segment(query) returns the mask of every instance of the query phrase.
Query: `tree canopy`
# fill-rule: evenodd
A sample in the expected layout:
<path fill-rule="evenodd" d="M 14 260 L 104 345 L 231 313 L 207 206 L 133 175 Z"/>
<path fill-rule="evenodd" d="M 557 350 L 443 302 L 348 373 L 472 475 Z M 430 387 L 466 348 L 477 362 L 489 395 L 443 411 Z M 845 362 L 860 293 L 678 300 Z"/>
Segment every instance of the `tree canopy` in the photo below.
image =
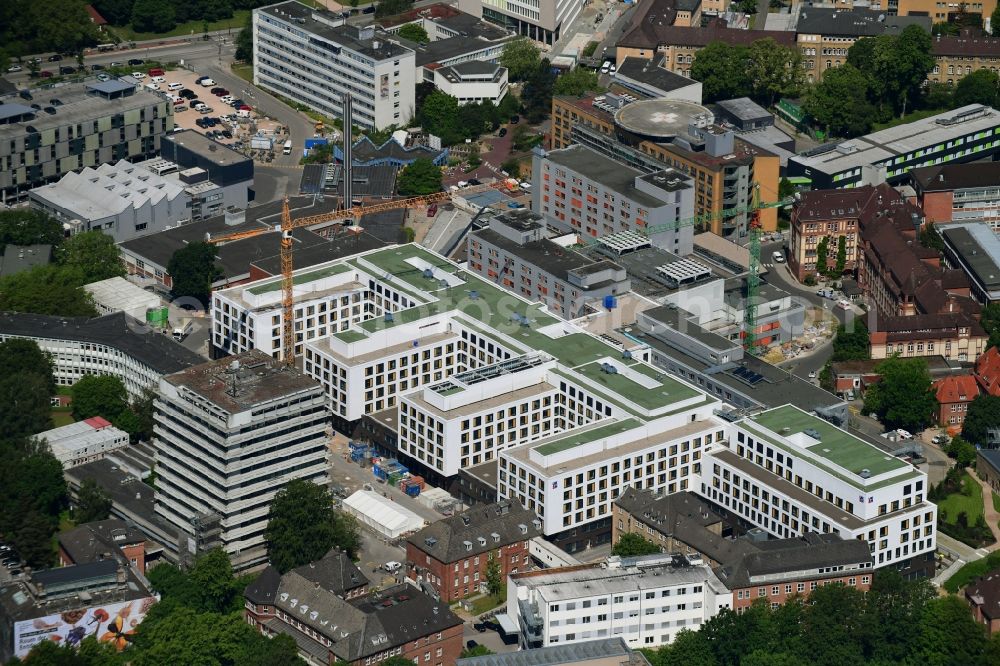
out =
<path fill-rule="evenodd" d="M 1000 84 L 1000 78 L 997 73 L 986 69 L 980 69 L 969 74 L 960 79 L 956 85 L 953 97 L 954 106 L 962 106 L 972 104 L 981 104 L 989 106 L 996 106 Z"/>
<path fill-rule="evenodd" d="M 291 569 L 320 559 L 335 546 L 345 551 L 354 558 L 360 546 L 360 532 L 353 517 L 334 508 L 332 495 L 323 487 L 305 480 L 296 479 L 290 482 L 276 494 L 271 504 L 265 536 L 270 563 L 283 573 Z"/>
<path fill-rule="evenodd" d="M 632 557 L 636 556 L 660 553 L 661 549 L 658 545 L 642 536 L 634 533 L 623 533 L 612 549 L 612 554 L 624 557 Z"/>
<path fill-rule="evenodd" d="M 522 90 L 521 101 L 527 119 L 532 123 L 538 123 L 547 118 L 551 113 L 552 99 L 555 82 L 555 76 L 552 71 L 550 61 L 544 58 L 538 63 L 533 71 L 528 76 Z"/>
<path fill-rule="evenodd" d="M 59 264 L 67 269 L 78 272 L 85 284 L 115 277 L 124 277 L 126 273 L 117 245 L 112 237 L 99 231 L 90 231 L 77 234 L 65 240 L 56 250 L 56 259 Z"/>
<path fill-rule="evenodd" d="M 64 235 L 62 225 L 56 220 L 47 214 L 29 208 L 0 211 L 0 252 L 8 244 L 23 246 L 37 244 L 46 244 L 55 246 L 62 242 Z"/>
<path fill-rule="evenodd" d="M 52 536 L 58 527 L 59 514 L 69 503 L 61 464 L 52 454 L 47 445 L 35 442 L 26 437 L 16 438 L 4 429 L 0 441 L 0 506 L 5 507 L 0 513 L 0 534 L 10 541 L 26 562 L 34 568 L 50 567 L 53 562 Z M 28 392 L 32 387 L 22 387 Z"/>
<path fill-rule="evenodd" d="M 86 11 L 84 0 L 48 0 L 44 3 L 30 0 L 4 0 L 0 5 L 0 44 L 5 56 L 16 57 L 52 51 L 63 53 L 75 53 L 83 47 L 97 44 L 98 32 Z"/>
<path fill-rule="evenodd" d="M 441 191 L 442 187 L 442 175 L 441 168 L 437 166 L 428 158 L 418 158 L 400 172 L 397 183 L 398 192 L 402 195 L 423 195 Z"/>
<path fill-rule="evenodd" d="M 428 43 L 430 40 L 427 30 L 417 23 L 409 23 L 402 26 L 399 30 L 397 34 L 401 37 L 417 43 Z"/>
<path fill-rule="evenodd" d="M 845 323 L 839 326 L 833 342 L 833 353 L 832 360 L 835 362 L 853 360 L 866 360 L 870 358 L 870 346 L 869 332 L 863 321 L 856 319 L 850 331 Z"/>
<path fill-rule="evenodd" d="M 802 105 L 805 112 L 826 129 L 828 133 L 840 136 L 855 136 L 866 133 L 870 128 L 873 120 L 874 108 L 869 99 L 869 80 L 860 70 L 848 63 L 825 71 L 822 81 L 810 88 Z"/>
<path fill-rule="evenodd" d="M 197 301 L 202 309 L 207 309 L 210 303 L 210 296 L 213 283 L 224 275 L 222 268 L 216 262 L 216 249 L 212 244 L 205 242 L 195 242 L 175 251 L 168 264 L 168 272 L 172 280 L 172 293 L 175 298 L 191 298 Z"/>
<path fill-rule="evenodd" d="M 989 447 L 989 429 L 1000 429 L 1000 396 L 984 395 L 979 395 L 970 403 L 962 428 L 962 437 L 972 444 L 982 447 Z"/>
<path fill-rule="evenodd" d="M 51 427 L 51 410 L 49 399 L 55 392 L 52 363 L 50 357 L 41 351 L 34 341 L 23 339 L 11 339 L 0 343 L 0 438 L 10 438 L 15 439 L 44 431 Z"/>
<path fill-rule="evenodd" d="M 753 41 L 746 53 L 747 65 L 743 75 L 749 79 L 751 96 L 760 103 L 768 107 L 774 104 L 778 97 L 799 95 L 804 85 L 804 73 L 799 49 L 780 45 L 771 38 Z"/>
<path fill-rule="evenodd" d="M 554 91 L 554 95 L 565 95 L 578 96 L 589 92 L 602 90 L 598 82 L 598 76 L 596 71 L 591 70 L 581 67 L 577 67 L 572 70 L 561 75 L 555 80 Z"/>
<path fill-rule="evenodd" d="M 73 514 L 74 521 L 79 524 L 106 519 L 110 516 L 110 512 L 112 508 L 112 501 L 106 490 L 102 487 L 91 477 L 83 481 L 77 491 Z"/>
<path fill-rule="evenodd" d="M 86 375 L 77 381 L 73 387 L 73 400 L 71 404 L 73 417 L 78 420 L 99 416 L 112 421 L 128 408 L 128 394 L 120 378 L 110 375 Z"/>
<path fill-rule="evenodd" d="M 889 429 L 901 428 L 914 432 L 920 431 L 933 422 L 937 404 L 926 362 L 924 358 L 905 358 L 893 357 L 883 361 L 876 366 L 876 371 L 880 376 L 880 380 L 868 389 L 865 395 L 864 412 L 877 414 L 881 422 Z"/>
<path fill-rule="evenodd" d="M 982 309 L 980 323 L 988 334 L 989 338 L 987 345 L 989 347 L 1000 347 L 1000 303 L 993 302 Z"/>
<path fill-rule="evenodd" d="M 237 36 L 236 43 L 235 59 L 248 63 L 253 61 L 253 37 L 252 14 L 247 16 L 246 23 Z"/>
<path fill-rule="evenodd" d="M 537 45 L 526 37 L 519 37 L 506 43 L 503 48 L 500 58 L 500 64 L 508 69 L 508 76 L 511 81 L 524 81 L 536 71 L 541 59 L 541 52 Z"/>
<path fill-rule="evenodd" d="M 708 44 L 695 54 L 691 70 L 691 78 L 702 83 L 703 99 L 707 102 L 746 96 L 750 94 L 749 79 L 747 75 L 748 48 L 741 45 L 733 45 L 719 41 Z"/>
<path fill-rule="evenodd" d="M 868 37 L 857 40 L 849 49 L 847 63 L 862 73 L 866 80 L 868 97 L 878 111 L 877 116 L 879 120 L 886 120 L 895 113 L 902 117 L 920 97 L 928 75 L 932 70 L 935 62 L 931 52 L 932 41 L 930 34 L 918 25 L 910 24 L 897 35 L 886 34 L 876 37 Z M 824 74 L 825 79 L 833 69 Z"/>

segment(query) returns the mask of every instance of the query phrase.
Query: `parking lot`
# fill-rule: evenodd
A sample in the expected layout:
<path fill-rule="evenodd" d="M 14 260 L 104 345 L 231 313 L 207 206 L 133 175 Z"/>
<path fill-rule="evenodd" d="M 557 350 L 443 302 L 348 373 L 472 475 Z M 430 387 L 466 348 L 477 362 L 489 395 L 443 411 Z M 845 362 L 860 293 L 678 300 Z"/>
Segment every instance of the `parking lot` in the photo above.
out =
<path fill-rule="evenodd" d="M 253 107 L 254 99 L 244 90 L 229 90 L 210 78 L 206 80 L 198 73 L 183 69 L 167 70 L 160 76 L 153 76 L 154 70 L 138 67 L 133 74 L 147 87 L 156 86 L 156 92 L 169 96 L 174 103 L 175 128 L 197 131 L 252 157 L 268 161 L 267 152 L 280 151 L 280 146 L 287 131 L 276 122 L 259 116 Z M 276 146 L 270 151 L 250 151 L 250 136 L 259 135 L 271 138 Z"/>

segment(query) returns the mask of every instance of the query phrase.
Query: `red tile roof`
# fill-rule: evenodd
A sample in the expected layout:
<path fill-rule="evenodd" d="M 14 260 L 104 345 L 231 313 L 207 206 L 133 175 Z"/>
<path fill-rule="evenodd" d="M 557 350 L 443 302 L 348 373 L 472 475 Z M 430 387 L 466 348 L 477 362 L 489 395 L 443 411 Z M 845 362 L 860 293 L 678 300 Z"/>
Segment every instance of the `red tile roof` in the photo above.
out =
<path fill-rule="evenodd" d="M 1000 396 L 1000 352 L 997 347 L 991 347 L 977 359 L 975 369 L 975 374 L 977 381 L 985 393 L 995 396 Z"/>
<path fill-rule="evenodd" d="M 971 402 L 979 393 L 979 389 L 975 379 L 972 375 L 958 375 L 946 377 L 934 382 L 934 386 L 938 402 L 942 404 L 962 403 Z"/>
<path fill-rule="evenodd" d="M 113 425 L 103 417 L 97 416 L 86 419 L 84 422 L 91 426 L 96 430 L 104 428 Z"/>
<path fill-rule="evenodd" d="M 92 22 L 97 25 L 106 25 L 107 23 L 106 19 L 91 5 L 87 4 L 85 8 Z"/>

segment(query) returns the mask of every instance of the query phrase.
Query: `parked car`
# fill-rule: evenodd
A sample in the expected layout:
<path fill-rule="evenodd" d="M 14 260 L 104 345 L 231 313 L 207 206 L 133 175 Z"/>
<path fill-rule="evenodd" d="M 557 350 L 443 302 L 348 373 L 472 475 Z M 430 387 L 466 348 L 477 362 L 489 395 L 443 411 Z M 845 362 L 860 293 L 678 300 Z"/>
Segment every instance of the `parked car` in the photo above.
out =
<path fill-rule="evenodd" d="M 168 84 L 167 88 L 172 91 L 176 90 L 180 90 L 183 89 L 183 84 L 179 82 L 173 82 Z"/>
<path fill-rule="evenodd" d="M 945 445 L 951 442 L 951 438 L 944 434 L 939 434 L 932 439 L 932 443 L 939 445 Z"/>
<path fill-rule="evenodd" d="M 197 94 L 191 89 L 184 88 L 179 91 L 179 96 L 183 97 L 190 100 L 197 98 Z"/>
<path fill-rule="evenodd" d="M 61 75 L 71 75 L 76 73 L 76 68 L 69 66 L 62 66 L 58 69 Z"/>
<path fill-rule="evenodd" d="M 50 78 L 54 75 L 51 71 L 45 70 L 43 70 L 39 72 L 39 77 L 44 78 Z"/>
<path fill-rule="evenodd" d="M 215 81 L 212 79 L 207 77 L 197 82 L 204 87 L 210 87 L 215 86 Z"/>
<path fill-rule="evenodd" d="M 116 61 L 109 63 L 109 67 L 116 68 L 120 68 L 125 66 L 125 64 L 121 62 Z"/>
<path fill-rule="evenodd" d="M 22 71 L 22 67 L 16 64 L 9 67 L 8 66 L 7 72 L 13 73 Z"/>
<path fill-rule="evenodd" d="M 91 65 L 91 70 L 94 71 L 101 71 L 105 70 L 105 66 L 100 64 L 95 64 Z"/>
<path fill-rule="evenodd" d="M 61 106 L 64 104 L 63 103 L 60 99 L 56 98 L 52 98 L 51 100 L 50 98 L 50 103 L 54 106 Z"/>
<path fill-rule="evenodd" d="M 213 87 L 211 90 L 212 95 L 221 96 L 226 93 L 223 88 L 219 87 Z"/>
<path fill-rule="evenodd" d="M 518 115 L 512 115 L 510 119 L 510 124 L 515 124 L 515 125 L 519 123 L 520 119 Z"/>
<path fill-rule="evenodd" d="M 851 310 L 853 306 L 851 302 L 845 299 L 842 299 L 837 302 L 837 306 L 842 309 L 846 311 Z"/>
<path fill-rule="evenodd" d="M 466 643 L 467 649 L 471 650 L 475 648 L 479 645 L 476 640 L 468 640 Z"/>
<path fill-rule="evenodd" d="M 54 54 L 54 55 L 48 57 L 47 60 L 49 62 L 58 62 L 62 60 L 63 59 L 62 55 L 58 54 Z"/>
<path fill-rule="evenodd" d="M 29 101 L 33 99 L 33 97 L 30 92 L 31 91 L 24 89 L 26 90 L 20 90 L 18 94 L 22 99 L 29 100 Z"/>
<path fill-rule="evenodd" d="M 427 217 L 433 217 L 436 215 L 438 208 L 437 204 L 431 204 L 427 209 L 426 213 Z"/>
<path fill-rule="evenodd" d="M 146 76 L 144 73 L 136 71 L 131 73 L 131 76 L 137 80 L 142 80 L 146 78 Z"/>
<path fill-rule="evenodd" d="M 103 73 L 99 73 L 97 76 L 97 79 L 103 82 L 108 81 L 112 78 L 108 75 Z"/>
<path fill-rule="evenodd" d="M 374 5 L 370 5 L 362 10 L 362 13 L 366 14 L 370 14 L 375 13 L 376 9 Z"/>
<path fill-rule="evenodd" d="M 149 76 L 154 77 L 160 77 L 164 76 L 165 72 L 162 68 L 153 68 L 148 70 Z"/>
<path fill-rule="evenodd" d="M 213 112 L 214 111 L 211 107 L 205 106 L 201 106 L 201 107 L 197 109 L 200 114 L 208 114 Z"/>
<path fill-rule="evenodd" d="M 811 379 L 816 379 L 817 375 L 818 374 L 814 371 L 810 371 L 808 374 L 808 378 Z"/>
<path fill-rule="evenodd" d="M 156 84 L 165 83 L 165 77 L 161 76 L 154 76 L 151 78 L 151 82 Z"/>
<path fill-rule="evenodd" d="M 772 254 L 772 258 L 775 263 L 784 263 L 785 260 L 783 252 L 779 251 L 774 251 Z"/>
<path fill-rule="evenodd" d="M 508 132 L 507 128 L 503 127 L 498 131 L 498 136 L 501 138 L 506 136 Z"/>
<path fill-rule="evenodd" d="M 233 135 L 230 130 L 226 129 L 228 130 L 223 130 L 221 133 L 224 138 L 228 139 L 232 139 Z"/>
<path fill-rule="evenodd" d="M 144 60 L 142 59 L 133 58 L 133 59 L 128 60 L 128 65 L 131 66 L 138 66 L 144 64 Z"/>

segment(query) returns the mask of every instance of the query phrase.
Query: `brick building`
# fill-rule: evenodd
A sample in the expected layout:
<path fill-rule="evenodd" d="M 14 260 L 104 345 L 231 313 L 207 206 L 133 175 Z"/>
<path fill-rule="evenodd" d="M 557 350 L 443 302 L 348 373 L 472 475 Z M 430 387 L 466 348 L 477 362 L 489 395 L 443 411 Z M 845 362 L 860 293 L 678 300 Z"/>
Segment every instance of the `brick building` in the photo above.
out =
<path fill-rule="evenodd" d="M 406 544 L 407 576 L 419 582 L 425 582 L 436 588 L 443 602 L 451 602 L 485 589 L 488 564 L 496 558 L 500 563 L 502 578 L 531 569 L 528 541 L 541 534 L 541 523 L 532 512 L 509 500 L 503 500 L 495 504 L 476 506 L 460 514 L 435 522 L 409 537 Z"/>
<path fill-rule="evenodd" d="M 915 202 L 922 209 L 927 222 L 936 223 L 963 222 L 982 222 L 988 224 L 995 231 L 1000 231 L 1000 162 L 976 162 L 978 163 L 940 165 L 915 169 L 910 172 L 910 183 L 916 194 Z"/>
<path fill-rule="evenodd" d="M 267 637 L 288 634 L 297 642 L 300 655 L 308 664 L 325 665 L 335 662 L 346 662 L 355 666 L 370 666 L 397 656 L 418 663 L 439 666 L 454 664 L 462 650 L 463 623 L 447 606 L 409 585 L 397 585 L 375 591 L 368 591 L 366 578 L 341 553 L 332 553 L 322 560 L 292 570 L 282 576 L 272 567 L 268 567 L 246 588 L 245 595 L 246 621 Z"/>
<path fill-rule="evenodd" d="M 123 520 L 114 518 L 90 522 L 57 534 L 60 566 L 67 566 L 90 563 L 114 557 L 125 560 L 138 573 L 144 574 L 146 569 L 146 537 L 137 529 L 130 526 Z"/>
<path fill-rule="evenodd" d="M 971 608 L 976 621 L 984 626 L 991 635 L 1000 630 L 1000 570 L 994 570 L 973 581 L 965 590 L 965 597 Z"/>
<path fill-rule="evenodd" d="M 989 348 L 977 358 L 974 373 L 977 382 L 984 393 L 994 396 L 1000 396 L 1000 349 L 994 346 Z"/>
<path fill-rule="evenodd" d="M 885 359 L 895 354 L 904 358 L 918 356 L 941 356 L 952 361 L 971 362 L 985 351 L 989 337 L 977 320 L 966 313 L 959 312 L 952 314 L 879 317 L 877 326 L 870 331 L 870 355 L 872 359 Z"/>
<path fill-rule="evenodd" d="M 973 375 L 959 375 L 938 379 L 933 385 L 939 405 L 939 411 L 937 417 L 937 423 L 943 427 L 947 427 L 951 430 L 960 430 L 968 411 L 969 405 L 979 394 L 979 387 Z"/>
<path fill-rule="evenodd" d="M 863 591 L 870 589 L 873 572 L 872 558 L 867 542 L 856 539 L 842 539 L 834 534 L 807 533 L 802 537 L 761 542 L 757 544 L 761 550 L 743 556 L 740 560 L 715 569 L 718 578 L 733 592 L 733 609 L 739 614 L 759 599 L 765 599 L 775 609 L 796 595 L 808 597 L 811 591 L 828 584 L 841 584 Z"/>
<path fill-rule="evenodd" d="M 827 266 L 835 265 L 839 238 L 845 238 L 846 259 L 845 270 L 852 271 L 856 268 L 859 231 L 861 218 L 872 205 L 895 205 L 895 191 L 888 187 L 876 188 L 868 186 L 842 190 L 820 190 L 801 193 L 792 209 L 788 261 L 789 269 L 799 281 L 803 281 L 807 276 L 817 271 L 817 250 L 823 238 L 827 239 Z"/>
<path fill-rule="evenodd" d="M 994 493 L 1000 493 L 1000 450 L 994 449 L 981 449 L 977 452 L 976 467 L 977 475 L 985 481 L 991 488 Z"/>
<path fill-rule="evenodd" d="M 935 59 L 935 66 L 927 78 L 933 82 L 955 84 L 966 75 L 981 69 L 987 69 L 996 73 L 1000 59 L 1000 39 L 970 30 L 966 30 L 958 35 L 936 35 L 932 44 L 931 53 Z M 912 0 L 930 5 L 932 0 Z M 996 6 L 995 0 L 989 0 L 992 7 Z M 990 16 L 991 10 L 983 15 Z M 909 0 L 902 0 L 901 5 Z M 936 5 L 939 0 L 933 0 Z"/>

